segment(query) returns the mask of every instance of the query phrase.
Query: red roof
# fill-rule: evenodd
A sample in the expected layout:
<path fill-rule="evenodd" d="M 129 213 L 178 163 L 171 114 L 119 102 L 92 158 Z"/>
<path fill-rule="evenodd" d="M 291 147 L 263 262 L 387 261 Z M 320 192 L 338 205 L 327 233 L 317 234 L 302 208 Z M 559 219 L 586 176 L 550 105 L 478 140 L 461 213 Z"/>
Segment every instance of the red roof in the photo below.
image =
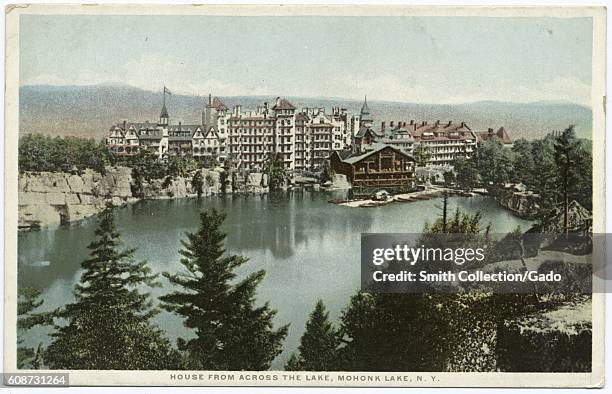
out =
<path fill-rule="evenodd" d="M 278 99 L 277 102 L 272 109 L 275 110 L 294 110 L 296 109 L 288 100 L 284 99 Z"/>
<path fill-rule="evenodd" d="M 398 130 L 410 133 L 417 141 L 425 140 L 428 141 L 446 141 L 471 139 L 475 138 L 466 122 L 454 123 L 452 121 L 446 122 L 437 121 L 433 123 L 421 122 L 402 123 Z M 426 133 L 432 135 L 423 135 Z"/>
<path fill-rule="evenodd" d="M 504 127 L 499 128 L 495 133 L 492 128 L 487 131 L 481 132 L 477 132 L 477 136 L 479 140 L 484 142 L 484 141 L 488 140 L 489 137 L 495 135 L 504 144 L 512 144 L 512 141 L 508 134 L 505 130 Z"/>
<path fill-rule="evenodd" d="M 301 112 L 297 114 L 296 113 L 295 120 L 298 121 L 308 121 L 309 119 L 307 115 Z"/>
<path fill-rule="evenodd" d="M 212 106 L 218 111 L 223 111 L 228 110 L 228 108 L 219 98 L 215 97 L 212 102 Z"/>

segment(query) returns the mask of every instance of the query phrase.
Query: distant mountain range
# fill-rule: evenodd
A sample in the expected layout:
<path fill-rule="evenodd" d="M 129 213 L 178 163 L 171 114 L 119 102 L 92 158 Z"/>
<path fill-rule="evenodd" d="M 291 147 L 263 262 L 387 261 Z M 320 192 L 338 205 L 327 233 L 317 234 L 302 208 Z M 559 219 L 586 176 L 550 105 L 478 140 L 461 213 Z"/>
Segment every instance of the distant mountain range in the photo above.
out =
<path fill-rule="evenodd" d="M 162 103 L 161 92 L 153 92 L 127 86 L 113 85 L 79 86 L 54 86 L 39 85 L 20 87 L 20 133 L 42 133 L 52 135 L 74 135 L 101 138 L 105 136 L 110 126 L 126 119 L 130 121 L 157 121 Z M 466 122 L 473 131 L 483 131 L 490 127 L 494 128 L 505 127 L 513 139 L 524 138 L 531 139 L 541 137 L 553 130 L 561 130 L 572 124 L 576 126 L 578 136 L 591 139 L 592 113 L 590 108 L 566 102 L 556 102 L 515 103 L 487 101 L 454 105 L 420 104 L 368 100 L 368 104 L 376 121 L 376 127 L 380 127 L 380 121 L 417 121 Z M 207 99 L 207 94 L 202 96 L 170 95 L 166 101 L 171 123 L 196 124 L 201 122 L 201 111 Z M 294 97 L 285 97 L 299 109 L 306 107 L 324 107 L 339 106 L 345 108 L 351 113 L 358 113 L 362 105 L 361 101 L 342 99 Z M 254 109 L 265 101 L 272 103 L 276 97 L 239 96 L 227 97 L 219 96 L 230 108 L 239 103 L 243 109 Z"/>

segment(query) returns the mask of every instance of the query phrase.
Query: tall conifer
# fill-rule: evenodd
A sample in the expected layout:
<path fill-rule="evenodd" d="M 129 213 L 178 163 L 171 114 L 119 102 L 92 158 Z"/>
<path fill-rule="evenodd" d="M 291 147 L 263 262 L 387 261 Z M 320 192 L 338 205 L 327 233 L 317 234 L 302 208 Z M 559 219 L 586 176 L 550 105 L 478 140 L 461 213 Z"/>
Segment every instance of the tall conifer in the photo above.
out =
<path fill-rule="evenodd" d="M 153 308 L 149 299 L 149 294 L 141 291 L 142 287 L 158 285 L 146 262 L 135 262 L 133 258 L 134 249 L 120 250 L 120 236 L 116 228 L 111 207 L 107 207 L 99 216 L 99 225 L 95 232 L 96 238 L 89 245 L 90 257 L 82 263 L 83 273 L 74 291 L 76 301 L 59 309 L 55 316 L 62 319 L 55 326 L 54 338 L 44 355 L 45 362 L 53 369 L 90 369 L 113 370 L 150 369 L 174 369 L 178 367 L 178 354 L 150 319 L 158 312 Z"/>
<path fill-rule="evenodd" d="M 329 320 L 329 313 L 320 299 L 316 305 L 308 320 L 305 333 L 302 335 L 299 347 L 299 355 L 292 355 L 285 367 L 286 370 L 327 371 L 332 371 L 337 369 L 337 353 L 340 342 L 339 334 L 332 324 Z"/>
<path fill-rule="evenodd" d="M 200 216 L 200 227 L 196 233 L 187 233 L 187 239 L 182 241 L 183 248 L 180 252 L 183 257 L 180 262 L 187 272 L 164 274 L 170 282 L 181 289 L 161 297 L 164 308 L 185 318 L 184 325 L 193 330 L 196 338 L 178 340 L 179 349 L 186 352 L 187 369 L 225 370 L 264 370 L 269 368 L 272 361 L 281 351 L 282 342 L 287 333 L 287 326 L 273 330 L 273 318 L 276 312 L 270 309 L 267 303 L 259 307 L 255 305 L 255 291 L 265 274 L 263 270 L 252 273 L 242 280 L 235 281 L 236 275 L 234 271 L 249 260 L 245 257 L 225 254 L 224 243 L 226 236 L 220 229 L 226 215 L 213 209 L 209 211 L 203 211 Z"/>

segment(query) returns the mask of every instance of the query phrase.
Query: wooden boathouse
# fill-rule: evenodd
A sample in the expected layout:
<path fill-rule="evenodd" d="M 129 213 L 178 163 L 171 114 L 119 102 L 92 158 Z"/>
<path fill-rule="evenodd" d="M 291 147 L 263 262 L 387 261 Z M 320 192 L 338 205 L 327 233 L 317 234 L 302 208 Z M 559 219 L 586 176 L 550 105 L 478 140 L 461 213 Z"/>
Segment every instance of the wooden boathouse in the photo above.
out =
<path fill-rule="evenodd" d="M 409 192 L 416 189 L 415 176 L 415 161 L 412 156 L 394 147 L 384 144 L 375 144 L 371 150 L 353 155 L 348 151 L 334 151 L 330 157 L 330 168 L 338 174 L 344 174 L 351 183 L 354 195 L 370 195 L 380 190 L 385 190 L 393 194 Z"/>

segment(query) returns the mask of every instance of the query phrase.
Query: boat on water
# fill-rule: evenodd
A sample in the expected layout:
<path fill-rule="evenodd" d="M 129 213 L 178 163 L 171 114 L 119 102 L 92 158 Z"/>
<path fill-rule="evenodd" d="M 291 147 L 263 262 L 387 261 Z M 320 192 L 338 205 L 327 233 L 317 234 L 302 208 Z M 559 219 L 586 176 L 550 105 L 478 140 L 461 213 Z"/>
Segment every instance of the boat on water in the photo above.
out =
<path fill-rule="evenodd" d="M 398 196 L 394 199 L 397 201 L 404 202 L 409 202 L 414 201 L 414 198 L 410 196 Z"/>

